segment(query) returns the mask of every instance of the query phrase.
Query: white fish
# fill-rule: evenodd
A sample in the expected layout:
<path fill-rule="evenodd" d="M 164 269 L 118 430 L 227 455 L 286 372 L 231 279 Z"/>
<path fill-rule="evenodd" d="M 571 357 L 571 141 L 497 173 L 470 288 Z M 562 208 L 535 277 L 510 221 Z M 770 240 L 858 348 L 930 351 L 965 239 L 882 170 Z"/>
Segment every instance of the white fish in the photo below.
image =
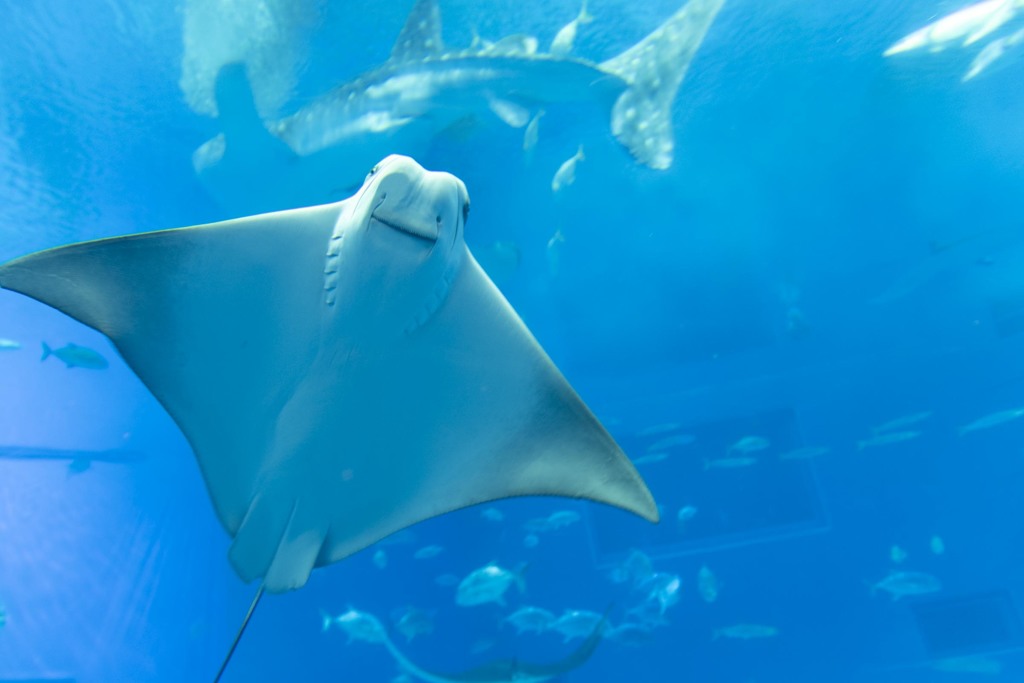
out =
<path fill-rule="evenodd" d="M 653 564 L 650 558 L 642 551 L 633 549 L 621 565 L 615 568 L 609 573 L 609 577 L 612 582 L 621 584 L 627 583 L 635 588 L 641 585 L 653 575 Z"/>
<path fill-rule="evenodd" d="M 524 133 L 523 144 L 523 148 L 524 152 L 530 152 L 535 148 L 539 138 L 539 125 L 541 117 L 545 114 L 545 110 L 541 109 L 536 112 L 527 125 Z"/>
<path fill-rule="evenodd" d="M 563 635 L 563 643 L 576 638 L 585 638 L 591 635 L 603 619 L 602 615 L 586 610 L 567 610 L 551 624 L 550 629 Z"/>
<path fill-rule="evenodd" d="M 512 624 L 517 630 L 517 635 L 527 632 L 533 632 L 540 633 L 550 629 L 556 618 L 550 611 L 538 607 L 528 606 L 524 606 L 507 616 L 502 621 Z"/>
<path fill-rule="evenodd" d="M 571 157 L 562 163 L 552 179 L 551 186 L 552 191 L 557 193 L 564 187 L 571 185 L 575 182 L 576 176 L 576 167 L 578 162 L 584 160 L 583 146 L 581 144 L 576 153 Z"/>
<path fill-rule="evenodd" d="M 751 639 L 773 637 L 779 633 L 776 627 L 754 624 L 738 624 L 732 626 L 716 629 L 713 633 L 713 639 L 725 638 L 746 640 Z"/>
<path fill-rule="evenodd" d="M 525 34 L 512 34 L 494 42 L 486 41 L 484 46 L 479 49 L 478 54 L 495 57 L 526 57 L 535 55 L 540 44 L 536 37 Z"/>
<path fill-rule="evenodd" d="M 561 510 L 551 513 L 548 517 L 531 519 L 523 525 L 524 529 L 533 533 L 540 533 L 556 531 L 576 523 L 582 518 L 577 512 L 570 510 Z"/>
<path fill-rule="evenodd" d="M 396 629 L 406 637 L 407 642 L 419 636 L 432 634 L 434 630 L 434 624 L 432 614 L 412 606 L 396 610 L 392 614 L 393 621 Z"/>
<path fill-rule="evenodd" d="M 388 561 L 387 553 L 382 549 L 378 549 L 374 554 L 372 558 L 373 564 L 379 569 L 384 569 L 387 567 Z"/>
<path fill-rule="evenodd" d="M 654 442 L 647 447 L 647 451 L 659 451 L 681 446 L 687 446 L 692 444 L 697 440 L 694 436 L 687 434 L 678 434 L 660 439 Z"/>
<path fill-rule="evenodd" d="M 524 107 L 513 102 L 493 97 L 486 97 L 491 111 L 503 122 L 513 128 L 521 128 L 527 125 L 530 119 L 529 111 Z"/>
<path fill-rule="evenodd" d="M 515 571 L 502 568 L 496 564 L 491 563 L 472 572 L 463 579 L 457 588 L 456 603 L 461 606 L 471 606 L 494 602 L 500 605 L 505 606 L 504 595 L 510 586 L 515 584 L 521 594 L 525 591 L 525 582 L 523 576 L 526 567 L 523 563 Z"/>
<path fill-rule="evenodd" d="M 908 427 L 915 425 L 930 418 L 933 413 L 930 411 L 924 411 L 902 416 L 888 421 L 870 429 L 873 433 L 877 434 L 881 432 L 890 432 L 896 430 L 903 430 Z"/>
<path fill-rule="evenodd" d="M 569 54 L 572 50 L 573 46 L 578 30 L 579 25 L 589 23 L 593 20 L 593 16 L 589 15 L 586 10 L 587 0 L 583 0 L 579 14 L 571 21 L 560 29 L 553 40 L 549 50 L 550 54 L 558 56 L 564 56 Z"/>
<path fill-rule="evenodd" d="M 896 571 L 888 574 L 885 578 L 870 586 L 873 593 L 880 589 L 890 594 L 893 600 L 906 596 L 914 596 L 932 593 L 941 590 L 941 583 L 936 577 L 922 572 L 906 571 Z"/>
<path fill-rule="evenodd" d="M 640 430 L 636 432 L 636 436 L 641 437 L 646 437 L 655 436 L 671 432 L 679 429 L 681 424 L 672 422 L 674 423 L 665 423 L 653 425 Z"/>
<path fill-rule="evenodd" d="M 0 351 L 17 350 L 21 348 L 21 344 L 19 342 L 9 339 L 4 338 L 0 338 Z"/>
<path fill-rule="evenodd" d="M 658 572 L 653 574 L 637 588 L 647 591 L 646 600 L 658 606 L 660 615 L 664 615 L 668 608 L 677 603 L 681 596 L 682 581 L 678 575 L 662 572 Z"/>
<path fill-rule="evenodd" d="M 803 447 L 782 453 L 779 457 L 782 460 L 796 460 L 817 458 L 830 452 L 829 447 Z"/>
<path fill-rule="evenodd" d="M 548 268 L 548 272 L 551 277 L 556 277 L 560 272 L 563 245 L 567 242 L 564 235 L 559 228 L 548 241 L 546 247 L 546 256 Z"/>
<path fill-rule="evenodd" d="M 668 459 L 669 454 L 664 452 L 657 452 L 655 453 L 648 453 L 633 460 L 634 465 L 647 465 L 662 462 Z"/>
<path fill-rule="evenodd" d="M 953 673 L 964 673 L 997 676 L 1003 672 L 1003 665 L 999 660 L 983 655 L 969 655 L 959 657 L 947 658 L 934 661 L 931 665 L 932 670 Z"/>
<path fill-rule="evenodd" d="M 728 448 L 728 453 L 735 451 L 745 455 L 767 449 L 770 445 L 770 441 L 766 438 L 758 436 L 744 436 Z"/>
<path fill-rule="evenodd" d="M 345 631 L 348 636 L 348 643 L 357 640 L 370 643 L 382 643 L 386 635 L 386 630 L 377 618 L 371 614 L 359 611 L 350 607 L 347 611 L 333 618 L 326 612 L 321 609 L 322 623 L 322 630 L 326 631 L 333 625 L 338 627 Z"/>
<path fill-rule="evenodd" d="M 890 550 L 890 559 L 895 564 L 901 564 L 907 559 L 908 555 L 902 548 L 897 545 L 893 545 Z"/>
<path fill-rule="evenodd" d="M 499 523 L 504 521 L 505 517 L 504 513 L 499 509 L 492 507 L 488 507 L 481 511 L 481 517 L 490 522 Z"/>
<path fill-rule="evenodd" d="M 681 527 L 687 522 L 693 519 L 696 515 L 698 511 L 697 507 L 691 505 L 687 505 L 680 508 L 677 513 L 677 521 L 680 527 Z"/>
<path fill-rule="evenodd" d="M 884 52 L 884 57 L 920 49 L 926 49 L 932 52 L 940 51 L 953 44 L 959 42 L 966 46 L 993 32 L 1014 16 L 1021 7 L 1019 0 L 984 0 L 944 16 L 928 25 L 902 38 Z"/>
<path fill-rule="evenodd" d="M 958 434 L 963 435 L 970 432 L 985 429 L 1004 424 L 1017 419 L 1024 415 L 1024 408 L 1020 408 L 1001 411 L 982 417 L 970 423 L 959 428 Z"/>
<path fill-rule="evenodd" d="M 98 352 L 89 348 L 70 343 L 58 349 L 52 349 L 47 343 L 43 341 L 41 362 L 45 360 L 52 355 L 64 362 L 67 368 L 105 369 L 109 365 L 107 360 Z"/>
<path fill-rule="evenodd" d="M 932 553 L 936 555 L 940 555 L 944 554 L 945 550 L 945 545 L 943 539 L 937 535 L 933 535 L 930 540 L 930 549 Z"/>
<path fill-rule="evenodd" d="M 444 549 L 438 545 L 428 545 L 417 550 L 413 555 L 414 559 L 420 560 L 431 559 L 436 557 L 442 553 Z"/>
<path fill-rule="evenodd" d="M 961 82 L 965 82 L 974 78 L 1003 55 L 1011 48 L 1024 41 L 1024 29 L 1020 29 L 1011 35 L 996 39 L 987 45 L 978 53 L 963 77 Z"/>
<path fill-rule="evenodd" d="M 915 439 L 922 434 L 918 431 L 901 431 L 897 432 L 885 432 L 857 442 L 857 450 L 900 443 Z"/>
<path fill-rule="evenodd" d="M 710 569 L 706 565 L 702 565 L 698 573 L 698 577 L 697 581 L 699 594 L 706 603 L 712 603 L 717 600 L 720 585 L 716 577 Z"/>

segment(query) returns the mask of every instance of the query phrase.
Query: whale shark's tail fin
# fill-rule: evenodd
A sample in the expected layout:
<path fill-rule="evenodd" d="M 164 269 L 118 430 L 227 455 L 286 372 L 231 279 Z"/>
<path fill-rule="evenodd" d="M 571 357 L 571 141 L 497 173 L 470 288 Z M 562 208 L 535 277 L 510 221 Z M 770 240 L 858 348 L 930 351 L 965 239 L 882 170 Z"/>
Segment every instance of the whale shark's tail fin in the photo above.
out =
<path fill-rule="evenodd" d="M 641 41 L 617 56 L 602 63 L 601 68 L 622 78 L 629 86 L 613 106 L 611 126 L 613 134 L 632 154 L 638 161 L 656 169 L 668 169 L 673 161 L 674 140 L 671 122 L 672 105 L 681 83 L 696 52 L 725 0 L 690 0 L 679 11 Z"/>

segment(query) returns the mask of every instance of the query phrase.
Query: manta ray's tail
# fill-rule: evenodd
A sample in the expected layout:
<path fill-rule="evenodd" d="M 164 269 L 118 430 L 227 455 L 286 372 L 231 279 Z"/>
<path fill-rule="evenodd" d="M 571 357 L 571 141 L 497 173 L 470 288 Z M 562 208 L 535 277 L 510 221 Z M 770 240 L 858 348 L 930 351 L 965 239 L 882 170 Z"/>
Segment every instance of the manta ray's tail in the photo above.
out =
<path fill-rule="evenodd" d="M 629 86 L 616 102 L 612 112 L 612 132 L 637 160 L 655 169 L 668 169 L 673 161 L 674 141 L 671 122 L 672 104 L 691 61 L 725 0 L 691 0 L 675 14 L 645 38 L 619 55 L 601 64 L 601 68 L 622 78 Z"/>

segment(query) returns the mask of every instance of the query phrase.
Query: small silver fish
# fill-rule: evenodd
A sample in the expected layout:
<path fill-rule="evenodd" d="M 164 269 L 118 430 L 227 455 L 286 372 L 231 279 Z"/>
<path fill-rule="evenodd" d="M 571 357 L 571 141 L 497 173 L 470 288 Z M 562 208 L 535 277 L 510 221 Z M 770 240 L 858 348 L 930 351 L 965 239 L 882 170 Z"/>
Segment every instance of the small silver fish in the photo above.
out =
<path fill-rule="evenodd" d="M 902 597 L 928 594 L 940 591 L 942 587 L 941 583 L 936 577 L 922 572 L 906 571 L 897 571 L 889 573 L 885 578 L 870 586 L 873 593 L 879 590 L 889 593 L 894 601 Z"/>
<path fill-rule="evenodd" d="M 744 454 L 748 454 L 767 449 L 770 445 L 770 441 L 766 438 L 758 436 L 744 436 L 727 449 L 730 453 L 734 451 Z"/>
<path fill-rule="evenodd" d="M 517 635 L 530 631 L 537 633 L 543 632 L 549 629 L 556 619 L 555 615 L 546 609 L 530 606 L 524 606 L 507 616 L 502 621 L 512 624 L 517 630 Z"/>
<path fill-rule="evenodd" d="M 579 25 L 589 23 L 593 20 L 593 16 L 587 13 L 586 6 L 588 0 L 583 0 L 579 14 L 571 21 L 562 27 L 557 33 L 549 49 L 550 54 L 556 56 L 564 56 L 569 54 L 572 50 L 573 46 L 578 30 Z"/>
<path fill-rule="evenodd" d="M 482 518 L 490 522 L 499 523 L 505 520 L 505 514 L 498 509 L 493 507 L 489 507 L 482 510 L 480 514 Z"/>
<path fill-rule="evenodd" d="M 107 360 L 95 350 L 70 343 L 60 349 L 52 349 L 47 343 L 43 341 L 41 361 L 45 361 L 51 354 L 64 362 L 67 368 L 105 369 L 109 365 Z"/>
<path fill-rule="evenodd" d="M 546 113 L 542 108 L 536 112 L 527 125 L 524 133 L 523 146 L 524 152 L 530 152 L 535 148 L 539 138 L 539 128 L 540 118 Z"/>
<path fill-rule="evenodd" d="M 694 506 L 688 505 L 680 508 L 677 513 L 677 522 L 682 525 L 694 518 L 699 510 Z"/>
<path fill-rule="evenodd" d="M 603 619 L 602 615 L 586 610 L 567 610 L 551 624 L 550 629 L 563 635 L 563 641 L 567 642 L 576 638 L 585 638 L 594 632 Z"/>
<path fill-rule="evenodd" d="M 4 338 L 0 338 L 0 351 L 6 351 L 17 350 L 21 348 L 21 344 L 19 342 L 9 339 Z"/>
<path fill-rule="evenodd" d="M 719 583 L 716 576 L 713 573 L 706 565 L 702 565 L 698 573 L 698 577 L 697 581 L 699 594 L 704 601 L 709 604 L 716 601 L 719 593 Z"/>
<path fill-rule="evenodd" d="M 915 425 L 930 418 L 933 413 L 930 411 L 923 411 L 906 415 L 891 420 L 875 427 L 871 427 L 871 431 L 876 434 L 883 432 L 888 432 L 896 430 L 903 430 L 908 427 Z"/>
<path fill-rule="evenodd" d="M 527 534 L 523 539 L 523 546 L 527 548 L 534 548 L 538 546 L 540 541 L 539 537 L 535 534 Z"/>
<path fill-rule="evenodd" d="M 612 582 L 620 584 L 629 584 L 636 589 L 653 575 L 653 564 L 649 556 L 639 550 L 633 549 L 620 566 L 613 569 L 609 574 L 609 578 Z"/>
<path fill-rule="evenodd" d="M 782 460 L 793 460 L 817 458 L 830 452 L 829 447 L 803 447 L 780 454 L 779 458 Z"/>
<path fill-rule="evenodd" d="M 636 436 L 641 437 L 647 437 L 659 435 L 674 431 L 680 428 L 680 423 L 664 423 L 650 426 L 636 432 Z"/>
<path fill-rule="evenodd" d="M 966 673 L 997 676 L 1003 672 L 1003 666 L 1000 661 L 990 657 L 981 655 L 968 655 L 965 656 L 941 659 L 933 662 L 930 667 L 937 671 L 956 673 Z"/>
<path fill-rule="evenodd" d="M 350 607 L 347 611 L 335 617 L 331 617 L 326 611 L 321 610 L 322 624 L 322 630 L 326 632 L 332 625 L 341 628 L 348 636 L 349 643 L 355 640 L 372 643 L 378 643 L 383 642 L 386 636 L 386 630 L 377 618 L 371 614 L 359 611 Z"/>
<path fill-rule="evenodd" d="M 581 519 L 579 513 L 569 510 L 562 510 L 551 513 L 548 517 L 532 519 L 523 524 L 523 528 L 530 533 L 544 533 L 556 531 L 573 524 L 577 522 Z"/>
<path fill-rule="evenodd" d="M 428 635 L 434 632 L 434 624 L 432 615 L 425 611 L 411 606 L 396 610 L 392 614 L 392 619 L 396 629 L 406 637 L 407 642 L 419 636 Z"/>
<path fill-rule="evenodd" d="M 665 461 L 669 457 L 668 453 L 662 452 L 658 452 L 654 453 L 648 453 L 633 460 L 633 464 L 638 466 L 652 464 Z"/>
<path fill-rule="evenodd" d="M 387 553 L 382 549 L 378 549 L 374 554 L 372 558 L 373 564 L 379 569 L 384 569 L 387 567 L 388 561 Z"/>
<path fill-rule="evenodd" d="M 456 603 L 461 606 L 471 606 L 494 602 L 500 605 L 505 606 L 504 594 L 510 586 L 516 584 L 520 593 L 525 592 L 525 582 L 523 577 L 526 567 L 523 563 L 515 570 L 505 569 L 492 563 L 473 571 L 462 580 L 457 588 Z"/>
<path fill-rule="evenodd" d="M 890 559 L 895 564 L 902 564 L 907 559 L 908 555 L 902 548 L 897 545 L 893 545 L 890 550 Z"/>
<path fill-rule="evenodd" d="M 564 187 L 571 185 L 575 182 L 576 176 L 576 167 L 578 162 L 584 160 L 583 146 L 581 144 L 576 153 L 571 157 L 562 163 L 552 179 L 551 186 L 552 191 L 557 193 Z"/>
<path fill-rule="evenodd" d="M 546 254 L 549 276 L 554 277 L 559 276 L 560 270 L 563 246 L 567 240 L 559 228 L 547 242 Z"/>
<path fill-rule="evenodd" d="M 933 535 L 930 541 L 930 549 L 933 554 L 938 555 L 942 555 L 945 551 L 945 547 L 943 539 L 937 535 Z"/>
<path fill-rule="evenodd" d="M 431 559 L 436 557 L 442 553 L 444 549 L 438 545 L 428 545 L 417 550 L 413 555 L 414 559 L 420 560 Z"/>
<path fill-rule="evenodd" d="M 915 439 L 922 434 L 918 431 L 901 431 L 897 432 L 887 432 L 876 435 L 857 442 L 857 450 L 862 450 L 869 448 L 900 443 Z"/>
<path fill-rule="evenodd" d="M 959 435 L 963 435 L 970 432 L 985 429 L 1004 424 L 1017 419 L 1024 415 L 1024 408 L 1018 408 L 1001 411 L 982 417 L 966 425 L 959 428 Z"/>

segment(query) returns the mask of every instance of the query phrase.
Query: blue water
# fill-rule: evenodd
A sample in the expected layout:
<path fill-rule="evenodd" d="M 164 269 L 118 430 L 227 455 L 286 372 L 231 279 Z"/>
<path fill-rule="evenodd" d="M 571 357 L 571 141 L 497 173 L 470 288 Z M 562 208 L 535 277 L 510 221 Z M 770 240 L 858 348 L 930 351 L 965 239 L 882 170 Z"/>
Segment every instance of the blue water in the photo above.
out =
<path fill-rule="evenodd" d="M 505 521 L 487 521 L 475 507 L 422 523 L 403 536 L 315 572 L 301 591 L 263 598 L 224 681 L 390 681 L 400 672 L 383 647 L 321 630 L 320 609 L 337 615 L 351 606 L 387 619 L 394 609 L 414 605 L 434 615 L 434 632 L 398 646 L 423 667 L 455 673 L 501 657 L 552 662 L 575 648 L 553 633 L 517 635 L 499 620 L 518 605 L 605 611 L 617 625 L 644 594 L 608 579 L 633 548 L 648 554 L 656 571 L 680 575 L 681 597 L 646 642 L 630 646 L 608 640 L 566 681 L 861 681 L 1020 680 L 1024 673 L 1020 616 L 1024 543 L 1024 419 L 960 435 L 958 429 L 980 417 L 1024 406 L 1024 224 L 1024 96 L 1021 54 L 1011 53 L 970 83 L 959 81 L 978 47 L 887 59 L 881 53 L 902 36 L 965 5 L 959 0 L 828 2 L 727 0 L 694 60 L 672 109 L 677 158 L 667 172 L 636 165 L 594 113 L 549 110 L 532 158 L 521 154 L 522 132 L 495 122 L 437 141 L 420 163 L 462 177 L 473 199 L 466 241 L 481 256 L 499 241 L 517 244 L 522 263 L 498 284 L 554 361 L 631 457 L 638 460 L 658 438 L 643 431 L 670 422 L 697 440 L 639 468 L 664 514 L 658 527 L 598 505 L 552 498 L 496 502 Z M 194 458 L 179 429 L 101 335 L 24 296 L 1 292 L 0 336 L 23 344 L 0 360 L 0 681 L 211 681 L 256 589 L 239 581 L 225 558 L 230 540 L 217 522 Z M 216 119 L 191 109 L 181 85 L 186 7 L 162 2 L 7 2 L 0 11 L 0 260 L 79 240 L 214 221 L 235 215 L 208 196 L 192 169 L 191 152 L 219 131 Z M 387 59 L 411 1 L 300 2 L 273 42 L 271 116 L 285 115 Z M 441 0 L 447 44 L 465 47 L 474 35 L 536 34 L 543 47 L 580 9 L 576 0 Z M 676 0 L 590 0 L 594 22 L 580 28 L 574 54 L 599 62 L 631 46 L 679 8 Z M 509 606 L 459 607 L 437 575 L 464 575 L 492 561 L 511 568 L 526 561 L 526 593 L 509 592 Z M 939 577 L 941 591 L 894 601 L 869 587 L 893 569 L 892 546 L 908 554 L 899 567 Z M 69 369 L 36 353 L 43 342 L 95 348 L 112 360 L 106 371 Z M 886 420 L 930 411 L 905 442 L 857 449 Z M 561 509 L 579 512 L 582 521 L 524 546 L 523 522 Z M 747 468 L 704 468 L 749 434 L 771 442 Z M 588 151 L 574 185 L 553 196 L 550 177 L 582 142 Z M 715 630 L 739 624 L 772 626 L 778 634 L 757 639 L 712 638 Z M 704 564 L 719 578 L 719 597 L 709 604 L 697 592 L 697 574 Z M 805 445 L 831 449 L 812 460 L 780 460 L 778 455 Z M 982 673 L 940 671 L 943 661 L 966 656 Z M 430 543 L 445 547 L 437 558 L 416 561 L 412 553 Z M 675 514 L 684 505 L 698 510 L 681 528 Z M 388 555 L 383 570 L 371 559 L 378 548 Z M 270 29 L 250 22 L 242 36 Z"/>

